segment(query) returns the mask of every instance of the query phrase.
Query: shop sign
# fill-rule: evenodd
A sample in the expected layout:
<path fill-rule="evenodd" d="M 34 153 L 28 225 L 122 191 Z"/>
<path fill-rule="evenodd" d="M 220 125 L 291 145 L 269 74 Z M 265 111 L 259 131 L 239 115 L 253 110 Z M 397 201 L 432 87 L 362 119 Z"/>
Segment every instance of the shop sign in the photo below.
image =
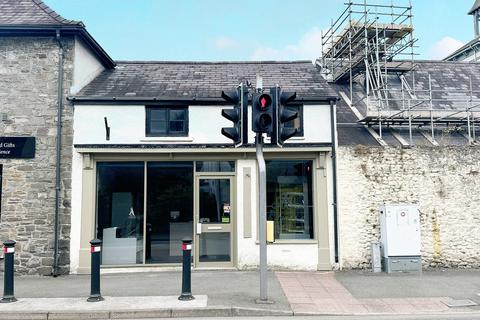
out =
<path fill-rule="evenodd" d="M 35 158 L 35 137 L 0 137 L 0 159 L 14 158 L 18 159 L 25 158 Z"/>

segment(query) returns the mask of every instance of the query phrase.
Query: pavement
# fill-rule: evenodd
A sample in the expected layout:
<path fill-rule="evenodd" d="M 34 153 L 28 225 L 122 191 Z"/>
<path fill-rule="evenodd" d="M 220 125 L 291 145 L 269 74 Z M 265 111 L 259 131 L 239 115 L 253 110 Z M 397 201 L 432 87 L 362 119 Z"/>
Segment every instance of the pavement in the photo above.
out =
<path fill-rule="evenodd" d="M 274 303 L 256 304 L 259 293 L 259 273 L 254 271 L 240 271 L 194 270 L 192 274 L 192 292 L 196 299 L 191 301 L 177 301 L 181 290 L 181 271 L 170 271 L 142 273 L 102 274 L 101 289 L 105 302 L 86 302 L 90 289 L 90 277 L 86 275 L 73 275 L 57 277 L 24 276 L 15 278 L 15 295 L 20 301 L 0 305 L 0 319 L 136 319 L 182 317 L 289 316 L 307 316 L 312 315 L 337 316 L 362 315 L 366 316 L 425 315 L 480 316 L 480 270 L 447 270 L 425 271 L 420 274 L 404 274 L 388 275 L 384 273 L 375 274 L 367 271 L 331 272 L 269 272 L 269 299 Z M 3 280 L 0 276 L 0 288 L 3 293 Z"/>

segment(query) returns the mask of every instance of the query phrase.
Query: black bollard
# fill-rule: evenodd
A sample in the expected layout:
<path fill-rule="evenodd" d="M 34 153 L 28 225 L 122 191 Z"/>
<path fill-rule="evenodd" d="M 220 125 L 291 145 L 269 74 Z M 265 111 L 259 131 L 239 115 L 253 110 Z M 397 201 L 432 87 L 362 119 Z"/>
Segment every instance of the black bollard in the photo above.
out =
<path fill-rule="evenodd" d="M 184 301 L 192 300 L 195 299 L 191 292 L 191 260 L 192 242 L 192 238 L 183 238 L 182 241 L 183 260 L 182 277 L 182 292 L 178 299 Z"/>
<path fill-rule="evenodd" d="M 91 247 L 91 288 L 90 297 L 86 300 L 89 302 L 95 302 L 102 301 L 105 299 L 101 296 L 100 289 L 100 271 L 101 253 L 101 249 L 102 241 L 98 239 L 93 239 L 95 240 L 90 241 Z"/>
<path fill-rule="evenodd" d="M 18 301 L 14 296 L 14 258 L 15 246 L 16 242 L 12 240 L 8 240 L 4 242 L 4 246 L 3 250 L 4 254 L 4 292 L 3 297 L 0 301 L 0 303 L 8 303 Z"/>

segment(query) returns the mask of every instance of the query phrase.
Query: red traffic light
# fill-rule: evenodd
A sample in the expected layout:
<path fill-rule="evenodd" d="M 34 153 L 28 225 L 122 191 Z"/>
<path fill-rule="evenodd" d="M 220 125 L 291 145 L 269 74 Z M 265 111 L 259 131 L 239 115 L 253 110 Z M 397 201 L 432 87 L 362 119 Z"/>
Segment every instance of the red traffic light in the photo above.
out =
<path fill-rule="evenodd" d="M 262 109 L 264 109 L 266 104 L 267 104 L 267 100 L 264 98 L 266 97 L 262 97 L 260 101 L 262 106 Z"/>
<path fill-rule="evenodd" d="M 252 100 L 252 130 L 257 133 L 271 133 L 273 129 L 273 110 L 274 112 L 273 103 L 273 99 L 271 95 L 266 93 L 262 94 L 258 93 L 254 93 Z"/>
<path fill-rule="evenodd" d="M 270 95 L 268 94 L 261 94 L 257 99 L 257 103 L 254 102 L 254 105 L 259 106 L 262 111 L 266 110 L 267 109 L 271 106 L 272 103 L 272 99 Z"/>

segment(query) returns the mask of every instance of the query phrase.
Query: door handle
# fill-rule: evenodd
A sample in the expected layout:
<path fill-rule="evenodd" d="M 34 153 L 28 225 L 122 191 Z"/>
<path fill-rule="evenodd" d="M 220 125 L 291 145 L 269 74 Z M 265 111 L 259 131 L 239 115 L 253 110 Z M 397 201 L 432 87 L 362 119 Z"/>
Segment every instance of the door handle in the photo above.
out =
<path fill-rule="evenodd" d="M 196 230 L 196 232 L 198 235 L 202 233 L 202 225 L 201 223 L 197 223 Z"/>
<path fill-rule="evenodd" d="M 208 227 L 208 230 L 221 230 L 224 228 L 220 227 L 216 227 L 212 226 L 213 227 Z"/>

